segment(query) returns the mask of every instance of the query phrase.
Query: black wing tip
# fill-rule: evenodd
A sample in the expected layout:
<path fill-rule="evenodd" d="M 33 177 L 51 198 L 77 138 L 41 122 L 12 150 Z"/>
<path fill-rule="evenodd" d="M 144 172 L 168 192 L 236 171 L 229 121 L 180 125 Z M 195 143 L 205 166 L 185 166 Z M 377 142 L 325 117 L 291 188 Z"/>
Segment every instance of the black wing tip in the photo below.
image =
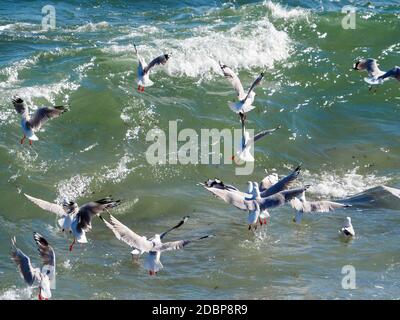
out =
<path fill-rule="evenodd" d="M 37 232 L 33 232 L 33 236 L 36 243 L 41 245 L 48 246 L 49 244 L 47 240 L 39 233 Z"/>
<path fill-rule="evenodd" d="M 300 162 L 294 170 L 294 172 L 300 172 L 302 168 L 302 165 L 304 164 L 301 163 Z"/>

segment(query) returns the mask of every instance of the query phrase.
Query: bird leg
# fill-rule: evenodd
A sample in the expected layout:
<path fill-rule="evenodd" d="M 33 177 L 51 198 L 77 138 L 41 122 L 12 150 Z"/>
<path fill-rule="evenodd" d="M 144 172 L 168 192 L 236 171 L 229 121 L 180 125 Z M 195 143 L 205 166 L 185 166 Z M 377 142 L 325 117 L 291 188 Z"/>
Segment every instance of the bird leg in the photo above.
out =
<path fill-rule="evenodd" d="M 32 146 L 32 140 L 29 140 L 29 145 Z"/>
<path fill-rule="evenodd" d="M 43 297 L 41 295 L 41 288 L 39 287 L 38 301 L 39 300 L 43 300 Z"/>
<path fill-rule="evenodd" d="M 139 93 L 141 90 L 141 86 L 139 84 L 137 90 Z"/>
<path fill-rule="evenodd" d="M 20 141 L 20 144 L 23 144 L 26 138 L 26 135 L 24 135 Z"/>
<path fill-rule="evenodd" d="M 143 92 L 145 91 L 145 87 L 143 85 L 141 88 L 142 93 Z"/>
<path fill-rule="evenodd" d="M 73 249 L 73 247 L 76 241 L 76 239 L 75 237 L 72 243 L 69 248 L 70 253 Z"/>

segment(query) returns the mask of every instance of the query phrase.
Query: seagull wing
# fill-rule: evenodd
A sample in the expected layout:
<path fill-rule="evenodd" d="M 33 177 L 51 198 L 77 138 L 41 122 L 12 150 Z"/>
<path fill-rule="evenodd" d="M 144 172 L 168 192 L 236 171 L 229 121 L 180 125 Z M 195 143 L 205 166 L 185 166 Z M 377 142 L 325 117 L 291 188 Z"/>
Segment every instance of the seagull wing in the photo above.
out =
<path fill-rule="evenodd" d="M 273 133 L 277 130 L 281 128 L 281 126 L 279 126 L 273 129 L 264 130 L 260 132 L 255 135 L 254 135 L 253 139 L 250 139 L 246 144 L 246 146 L 250 146 L 248 145 L 253 144 L 257 141 L 268 135 L 272 134 Z"/>
<path fill-rule="evenodd" d="M 33 129 L 37 130 L 41 128 L 49 119 L 55 118 L 59 116 L 68 110 L 68 108 L 64 106 L 56 106 L 52 107 L 48 107 L 40 108 L 34 113 L 32 117 L 29 121 L 29 126 Z"/>
<path fill-rule="evenodd" d="M 246 194 L 242 192 L 234 190 L 229 190 L 214 188 L 210 188 L 205 186 L 205 188 L 217 197 L 221 199 L 227 203 L 232 205 L 241 210 L 245 210 L 246 211 L 254 209 L 254 205 L 251 201 L 245 200 Z"/>
<path fill-rule="evenodd" d="M 43 236 L 36 232 L 34 232 L 34 239 L 38 247 L 38 250 L 42 260 L 42 264 L 44 265 L 55 266 L 55 254 L 53 249 L 49 244 L 45 238 Z"/>
<path fill-rule="evenodd" d="M 23 99 L 18 96 L 14 96 L 12 99 L 12 102 L 14 107 L 17 112 L 18 113 L 22 115 L 26 114 L 27 115 L 29 111 L 28 107 Z"/>
<path fill-rule="evenodd" d="M 77 214 L 78 223 L 77 226 L 78 231 L 81 230 L 87 231 L 91 229 L 91 221 L 94 215 L 96 215 L 102 212 L 107 209 L 114 208 L 120 204 L 120 200 L 114 201 L 112 198 L 109 197 L 92 202 L 87 203 L 80 208 Z"/>
<path fill-rule="evenodd" d="M 239 100 L 241 100 L 245 98 L 246 97 L 241 81 L 231 68 L 227 66 L 220 63 L 220 66 L 224 76 L 230 81 L 233 87 L 237 93 Z"/>
<path fill-rule="evenodd" d="M 143 70 L 144 74 L 148 73 L 152 67 L 162 64 L 165 64 L 167 61 L 167 59 L 165 55 L 163 54 L 153 59 Z"/>
<path fill-rule="evenodd" d="M 17 266 L 21 276 L 25 281 L 29 285 L 31 286 L 34 282 L 37 277 L 37 273 L 35 269 L 31 266 L 30 258 L 26 255 L 18 248 L 16 246 L 16 241 L 15 237 L 10 241 L 12 241 L 13 249 L 11 256 L 12 260 L 16 263 Z"/>
<path fill-rule="evenodd" d="M 264 75 L 263 71 L 254 81 L 251 86 L 247 93 L 247 94 L 244 100 L 245 100 L 250 96 L 252 91 L 253 91 L 256 86 L 260 84 L 262 79 L 263 79 Z"/>
<path fill-rule="evenodd" d="M 398 67 L 396 67 L 388 71 L 379 77 L 378 79 L 382 79 L 382 80 L 387 78 L 390 77 L 399 77 L 400 75 L 400 68 Z"/>
<path fill-rule="evenodd" d="M 28 199 L 44 210 L 50 212 L 54 213 L 58 216 L 62 217 L 66 215 L 66 213 L 63 208 L 63 207 L 57 204 L 48 202 L 47 201 L 36 198 L 33 197 L 26 194 L 24 194 Z"/>
<path fill-rule="evenodd" d="M 184 248 L 187 245 L 193 242 L 213 237 L 213 235 L 208 235 L 196 239 L 188 240 L 181 240 L 169 242 L 164 243 L 159 246 L 156 246 L 154 250 L 162 252 L 163 251 L 179 250 Z"/>
<path fill-rule="evenodd" d="M 153 247 L 153 243 L 144 237 L 139 235 L 123 224 L 113 216 L 110 213 L 110 222 L 108 222 L 100 216 L 103 221 L 106 225 L 106 226 L 112 230 L 117 239 L 122 241 L 132 247 L 142 251 L 149 252 Z"/>
<path fill-rule="evenodd" d="M 291 173 L 280 180 L 279 181 L 268 188 L 261 193 L 261 197 L 266 197 L 281 191 L 283 190 L 287 190 L 299 176 L 301 169 L 301 165 L 300 163 Z"/>

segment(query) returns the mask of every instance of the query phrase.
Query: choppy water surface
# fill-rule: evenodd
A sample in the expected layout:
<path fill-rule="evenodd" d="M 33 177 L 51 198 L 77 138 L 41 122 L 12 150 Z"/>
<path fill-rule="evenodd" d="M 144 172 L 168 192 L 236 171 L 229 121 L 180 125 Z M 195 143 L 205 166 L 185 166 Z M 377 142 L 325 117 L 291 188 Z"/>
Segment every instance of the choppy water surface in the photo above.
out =
<path fill-rule="evenodd" d="M 259 72 L 266 68 L 266 77 L 257 91 L 256 110 L 249 114 L 249 127 L 259 130 L 281 124 L 283 128 L 256 146 L 256 167 L 251 179 L 260 181 L 266 169 L 282 176 L 301 161 L 305 167 L 299 183 L 311 183 L 308 198 L 345 198 L 373 187 L 384 185 L 400 188 L 399 83 L 389 81 L 375 93 L 370 93 L 362 75 L 350 70 L 357 57 L 377 57 L 385 70 L 399 64 L 400 54 L 399 30 L 400 1 L 358 1 L 357 30 L 341 29 L 342 6 L 356 1 L 315 1 L 311 0 L 250 2 L 238 1 L 139 2 L 99 1 L 89 5 L 80 1 L 56 2 L 57 26 L 55 31 L 41 32 L 41 9 L 47 1 L 2 1 L 0 7 L 0 297 L 6 299 L 36 299 L 35 291 L 25 287 L 9 257 L 11 236 L 16 235 L 20 247 L 38 263 L 32 236 L 34 230 L 43 234 L 56 249 L 58 278 L 54 299 L 203 299 L 207 298 L 282 299 L 363 299 L 400 298 L 399 205 L 383 188 L 374 189 L 377 204 L 308 217 L 300 226 L 292 222 L 293 212 L 288 206 L 274 210 L 268 228 L 255 236 L 247 230 L 244 214 L 214 198 L 195 183 L 216 177 L 244 189 L 249 176 L 235 176 L 233 165 L 148 165 L 144 153 L 149 145 L 144 139 L 151 128 L 167 129 L 169 120 L 178 120 L 178 129 L 189 128 L 239 128 L 239 121 L 226 104 L 236 96 L 217 66 L 219 59 L 238 72 L 246 87 Z M 64 195 L 81 203 L 111 194 L 124 202 L 114 213 L 117 218 L 140 233 L 149 236 L 164 229 L 188 214 L 192 217 L 185 226 L 171 235 L 171 239 L 213 233 L 216 238 L 195 244 L 183 251 L 165 253 L 162 258 L 165 269 L 156 277 L 149 277 L 141 266 L 132 264 L 128 247 L 118 241 L 99 219 L 94 219 L 88 245 L 68 253 L 68 240 L 55 228 L 55 217 L 42 211 L 24 198 L 21 191 L 44 199 L 60 201 Z M 70 103 L 71 111 L 46 126 L 33 147 L 20 145 L 19 117 L 12 108 L 10 97 L 18 92 L 31 106 Z M 135 92 L 136 62 L 134 42 L 147 60 L 165 51 L 173 53 L 171 60 L 152 75 L 156 84 L 142 95 Z M 340 241 L 337 233 L 345 216 L 351 216 L 358 236 L 350 242 Z M 343 290 L 341 268 L 352 264 L 357 270 L 357 290 Z"/>

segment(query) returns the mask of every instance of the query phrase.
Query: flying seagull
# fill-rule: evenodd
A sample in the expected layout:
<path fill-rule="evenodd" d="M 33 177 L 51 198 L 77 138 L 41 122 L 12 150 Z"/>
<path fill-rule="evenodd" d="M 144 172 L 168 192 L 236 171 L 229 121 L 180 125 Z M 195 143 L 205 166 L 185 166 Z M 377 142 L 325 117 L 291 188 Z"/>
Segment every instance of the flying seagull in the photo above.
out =
<path fill-rule="evenodd" d="M 231 68 L 219 62 L 219 64 L 224 76 L 230 81 L 236 92 L 238 97 L 238 102 L 234 103 L 230 103 L 230 107 L 232 111 L 238 114 L 242 120 L 246 118 L 245 114 L 256 107 L 251 104 L 254 102 L 255 94 L 254 90 L 257 85 L 259 85 L 264 76 L 264 72 L 261 73 L 254 81 L 246 94 L 244 90 L 241 81 Z"/>
<path fill-rule="evenodd" d="M 305 191 L 298 197 L 293 198 L 290 202 L 291 206 L 296 210 L 296 215 L 293 221 L 297 223 L 301 223 L 304 213 L 319 212 L 329 212 L 338 209 L 350 207 L 352 206 L 348 204 L 344 204 L 336 202 L 323 200 L 321 201 L 308 201 L 305 196 Z"/>
<path fill-rule="evenodd" d="M 27 194 L 24 194 L 28 199 L 41 208 L 46 211 L 51 212 L 56 214 L 58 218 L 57 222 L 62 231 L 63 232 L 72 233 L 71 226 L 72 222 L 79 210 L 79 207 L 77 203 L 73 201 L 69 201 L 65 199 L 61 205 L 54 203 L 48 202 L 44 200 L 33 197 Z"/>
<path fill-rule="evenodd" d="M 353 237 L 355 236 L 355 232 L 353 226 L 351 222 L 351 218 L 350 217 L 346 217 L 344 224 L 340 231 L 340 233 L 346 237 Z"/>
<path fill-rule="evenodd" d="M 156 275 L 158 271 L 162 269 L 163 266 L 160 260 L 161 252 L 166 251 L 182 249 L 187 245 L 192 242 L 212 237 L 211 235 L 204 236 L 199 238 L 188 240 L 181 240 L 163 243 L 162 240 L 169 232 L 180 227 L 190 218 L 186 215 L 178 224 L 160 234 L 155 234 L 152 238 L 148 239 L 144 236 L 139 235 L 123 224 L 113 216 L 110 214 L 110 220 L 109 222 L 101 216 L 100 217 L 109 229 L 111 229 L 117 239 L 124 242 L 134 249 L 131 253 L 133 255 L 140 255 L 144 253 L 149 253 L 144 263 L 144 268 L 149 271 L 149 275 Z"/>
<path fill-rule="evenodd" d="M 138 89 L 137 87 L 138 92 L 142 92 L 144 91 L 146 86 L 151 86 L 154 84 L 153 83 L 149 78 L 150 71 L 154 66 L 159 65 L 165 65 L 170 57 L 172 55 L 170 54 L 163 54 L 155 58 L 148 64 L 147 65 L 143 57 L 139 55 L 138 51 L 135 44 L 134 43 L 135 54 L 136 52 L 139 62 L 137 71 L 138 79 L 137 81 L 138 85 Z"/>
<path fill-rule="evenodd" d="M 397 66 L 392 69 L 387 71 L 387 72 L 380 70 L 379 65 L 376 59 L 369 58 L 365 59 L 358 60 L 355 64 L 353 68 L 354 70 L 363 71 L 368 71 L 368 77 L 364 78 L 365 82 L 371 85 L 370 89 L 371 91 L 372 85 L 378 85 L 382 83 L 390 78 L 396 79 L 400 81 L 400 67 Z"/>
<path fill-rule="evenodd" d="M 261 197 L 266 197 L 281 191 L 290 188 L 297 179 L 301 171 L 301 165 L 303 164 L 299 164 L 291 173 L 279 180 L 278 179 L 275 175 L 272 176 L 270 175 L 264 178 L 260 183 L 260 187 Z"/>
<path fill-rule="evenodd" d="M 38 296 L 39 300 L 47 300 L 51 298 L 51 289 L 55 289 L 55 254 L 53 249 L 44 237 L 35 231 L 33 236 L 38 248 L 39 253 L 42 261 L 42 268 L 35 268 L 31 265 L 30 258 L 19 249 L 16 245 L 16 239 L 14 236 L 11 240 L 13 248 L 11 255 L 12 260 L 16 263 L 21 276 L 30 287 L 37 281 L 39 285 L 39 292 Z"/>
<path fill-rule="evenodd" d="M 246 130 L 245 125 L 245 121 L 242 117 L 241 119 L 242 127 L 242 136 L 238 151 L 236 152 L 237 156 L 241 161 L 248 162 L 254 162 L 254 158 L 251 152 L 250 151 L 251 147 L 255 144 L 255 142 L 263 138 L 264 137 L 273 133 L 277 130 L 281 128 L 281 126 L 280 125 L 274 129 L 264 130 L 258 133 L 251 138 L 250 133 Z M 233 160 L 236 159 L 234 155 Z"/>
<path fill-rule="evenodd" d="M 223 200 L 223 201 L 236 207 L 237 209 L 247 211 L 251 211 L 256 209 L 255 200 L 259 206 L 261 211 L 274 208 L 281 206 L 285 204 L 294 198 L 301 195 L 302 193 L 310 187 L 310 185 L 305 185 L 307 186 L 287 190 L 283 190 L 267 197 L 261 197 L 258 199 L 250 200 L 248 199 L 252 199 L 252 195 L 242 192 L 237 189 L 233 189 L 224 185 L 222 181 L 215 179 L 221 182 L 217 184 L 215 180 L 209 180 L 202 184 L 203 187 L 210 192 L 215 196 Z"/>
<path fill-rule="evenodd" d="M 27 137 L 29 140 L 29 144 L 32 145 L 32 141 L 36 141 L 39 140 L 35 133 L 40 130 L 40 129 L 49 119 L 56 118 L 68 110 L 67 106 L 60 106 L 44 107 L 40 108 L 32 115 L 29 114 L 29 109 L 24 100 L 18 96 L 14 96 L 12 99 L 12 102 L 16 111 L 21 115 L 21 126 L 24 134 L 20 142 L 22 145 Z"/>

